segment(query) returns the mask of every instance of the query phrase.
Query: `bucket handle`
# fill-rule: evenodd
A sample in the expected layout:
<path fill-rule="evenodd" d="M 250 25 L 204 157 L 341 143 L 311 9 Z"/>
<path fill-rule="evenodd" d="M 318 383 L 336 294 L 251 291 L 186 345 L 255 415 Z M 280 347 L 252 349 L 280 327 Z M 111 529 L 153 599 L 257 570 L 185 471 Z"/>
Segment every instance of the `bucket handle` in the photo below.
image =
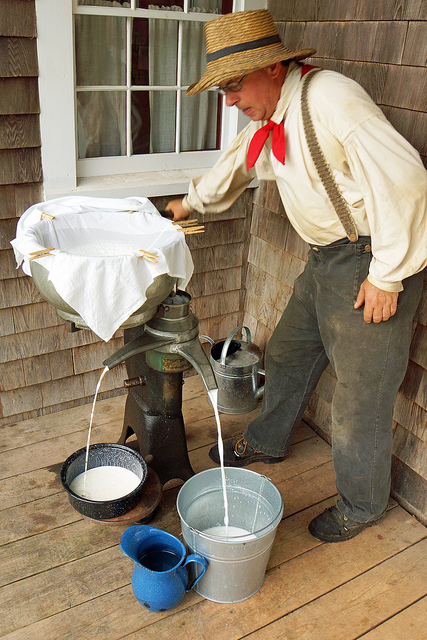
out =
<path fill-rule="evenodd" d="M 220 365 L 225 365 L 225 361 L 227 354 L 229 346 L 233 338 L 240 329 L 245 329 L 246 333 L 246 340 L 249 344 L 251 341 L 251 335 L 250 331 L 248 327 L 241 325 L 243 326 L 239 326 L 231 332 L 225 341 L 221 352 L 220 361 Z"/>
<path fill-rule="evenodd" d="M 185 561 L 182 566 L 185 566 L 193 562 L 201 565 L 202 569 L 190 585 L 187 585 L 186 590 L 187 592 L 190 591 L 201 578 L 205 573 L 208 567 L 208 562 L 204 557 L 196 553 L 188 555 Z"/>

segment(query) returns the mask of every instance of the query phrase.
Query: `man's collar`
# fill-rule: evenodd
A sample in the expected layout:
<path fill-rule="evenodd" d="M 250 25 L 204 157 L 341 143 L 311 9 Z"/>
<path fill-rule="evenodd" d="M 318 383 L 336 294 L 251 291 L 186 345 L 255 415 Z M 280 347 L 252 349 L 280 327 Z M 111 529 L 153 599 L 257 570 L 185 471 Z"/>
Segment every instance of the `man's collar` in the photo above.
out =
<path fill-rule="evenodd" d="M 301 75 L 301 65 L 294 61 L 290 61 L 289 68 L 283 83 L 280 96 L 275 110 L 270 119 L 278 125 L 283 119 L 287 109 L 298 87 Z"/>

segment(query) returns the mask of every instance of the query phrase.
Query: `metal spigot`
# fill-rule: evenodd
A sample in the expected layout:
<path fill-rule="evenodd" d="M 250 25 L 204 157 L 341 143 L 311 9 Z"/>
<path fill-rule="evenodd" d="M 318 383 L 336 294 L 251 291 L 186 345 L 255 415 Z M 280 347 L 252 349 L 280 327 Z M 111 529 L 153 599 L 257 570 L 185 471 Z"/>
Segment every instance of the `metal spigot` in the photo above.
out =
<path fill-rule="evenodd" d="M 129 388 L 138 386 L 142 386 L 146 384 L 146 382 L 144 377 L 140 375 L 135 377 L 124 380 L 124 386 L 125 388 Z"/>
<path fill-rule="evenodd" d="M 165 338 L 156 337 L 151 334 L 144 333 L 139 337 L 126 344 L 103 362 L 103 365 L 111 369 L 125 361 L 130 357 L 147 351 L 171 344 L 175 341 L 169 337 Z"/>

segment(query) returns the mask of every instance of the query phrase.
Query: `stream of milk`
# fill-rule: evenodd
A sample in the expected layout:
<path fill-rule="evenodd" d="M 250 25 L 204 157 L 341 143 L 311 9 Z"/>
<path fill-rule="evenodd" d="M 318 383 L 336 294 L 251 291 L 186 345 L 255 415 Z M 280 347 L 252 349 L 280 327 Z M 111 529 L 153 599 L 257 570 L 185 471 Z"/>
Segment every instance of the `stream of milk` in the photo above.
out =
<path fill-rule="evenodd" d="M 112 472 L 117 468 L 113 467 L 99 467 L 95 469 L 87 470 L 92 426 L 96 401 L 102 381 L 109 368 L 105 367 L 96 386 L 90 419 L 86 449 L 85 464 L 85 469 L 83 473 L 78 475 L 70 486 L 75 493 L 84 497 L 88 497 L 88 492 L 95 491 L 97 486 L 102 485 L 110 481 L 115 485 L 118 478 L 108 477 L 108 472 Z M 218 435 L 218 446 L 221 469 L 222 488 L 224 504 L 224 524 L 207 529 L 205 533 L 219 537 L 239 539 L 239 537 L 246 538 L 251 532 L 241 528 L 233 527 L 229 527 L 229 514 L 226 484 L 224 458 L 224 450 L 218 406 L 218 389 L 208 390 L 208 395 L 211 401 L 215 416 Z M 96 497 L 91 493 L 90 499 L 106 500 L 114 498 L 107 496 L 107 489 L 105 486 L 105 491 Z M 124 490 L 125 482 L 132 482 L 131 478 L 127 479 L 123 478 L 123 484 L 119 482 L 123 489 L 120 495 L 126 495 L 130 490 Z M 102 476 L 98 476 L 90 478 L 91 472 L 103 474 Z M 90 486 L 86 487 L 86 482 L 89 477 Z M 120 472 L 127 470 L 118 468 Z M 136 476 L 131 471 L 131 476 Z"/>
<path fill-rule="evenodd" d="M 252 528 L 252 531 L 239 527 L 229 526 L 229 513 L 225 474 L 224 455 L 224 450 L 218 406 L 218 388 L 207 392 L 214 410 L 217 427 L 218 437 L 218 448 L 221 468 L 222 488 L 224 504 L 224 525 L 217 525 L 204 530 L 203 533 L 219 538 L 225 538 L 233 542 L 248 541 L 256 538 L 254 531 L 259 505 L 261 493 L 261 489 L 265 480 L 265 476 L 262 477 L 262 482 L 255 512 L 255 516 Z"/>
<path fill-rule="evenodd" d="M 94 414 L 95 406 L 97 398 L 98 393 L 103 379 L 106 373 L 110 369 L 107 367 L 105 367 L 101 374 L 100 378 L 98 382 L 95 390 L 95 394 L 92 407 L 90 419 L 88 435 L 86 448 L 85 465 L 85 472 L 87 471 L 89 451 L 90 442 L 92 426 Z"/>
<path fill-rule="evenodd" d="M 98 393 L 103 379 L 106 373 L 110 369 L 107 367 L 105 367 L 101 374 L 100 378 L 98 382 L 95 390 L 95 394 L 92 407 L 89 425 L 88 435 L 86 448 L 85 463 L 85 467 L 83 479 L 83 491 L 87 490 L 86 489 L 87 470 L 90 444 L 91 433 L 94 414 L 95 406 L 97 398 Z"/>
<path fill-rule="evenodd" d="M 216 420 L 218 435 L 218 446 L 221 469 L 222 485 L 224 504 L 224 522 L 225 532 L 220 535 L 228 537 L 229 518 L 228 511 L 228 502 L 226 488 L 224 457 L 224 451 L 218 407 L 218 389 L 214 389 L 212 390 L 208 390 L 208 395 L 214 410 Z"/>
<path fill-rule="evenodd" d="M 94 398 L 91 413 L 87 440 L 84 471 L 76 476 L 70 484 L 70 489 L 75 493 L 83 498 L 100 501 L 104 501 L 115 500 L 132 492 L 140 484 L 140 479 L 138 475 L 128 469 L 116 466 L 110 466 L 104 465 L 88 469 L 88 463 L 91 435 L 95 406 L 100 387 L 104 376 L 109 369 L 105 367 L 96 386 Z"/>

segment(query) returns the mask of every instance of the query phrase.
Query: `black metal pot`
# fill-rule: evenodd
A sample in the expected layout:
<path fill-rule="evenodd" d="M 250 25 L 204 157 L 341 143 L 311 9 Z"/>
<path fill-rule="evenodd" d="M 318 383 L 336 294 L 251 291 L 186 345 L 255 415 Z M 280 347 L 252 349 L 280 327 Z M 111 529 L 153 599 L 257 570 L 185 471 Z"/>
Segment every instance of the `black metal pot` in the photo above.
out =
<path fill-rule="evenodd" d="M 88 464 L 88 469 L 104 466 L 113 466 L 125 468 L 136 474 L 140 479 L 140 483 L 131 493 L 116 499 L 108 501 L 96 501 L 79 496 L 70 489 L 71 483 L 77 476 L 85 471 L 86 446 L 75 452 L 63 463 L 60 475 L 62 484 L 68 495 L 70 503 L 76 511 L 91 519 L 100 520 L 110 519 L 123 515 L 135 507 L 140 500 L 148 471 L 144 458 L 137 452 L 130 448 L 123 445 L 110 443 L 92 444 L 89 449 Z"/>

